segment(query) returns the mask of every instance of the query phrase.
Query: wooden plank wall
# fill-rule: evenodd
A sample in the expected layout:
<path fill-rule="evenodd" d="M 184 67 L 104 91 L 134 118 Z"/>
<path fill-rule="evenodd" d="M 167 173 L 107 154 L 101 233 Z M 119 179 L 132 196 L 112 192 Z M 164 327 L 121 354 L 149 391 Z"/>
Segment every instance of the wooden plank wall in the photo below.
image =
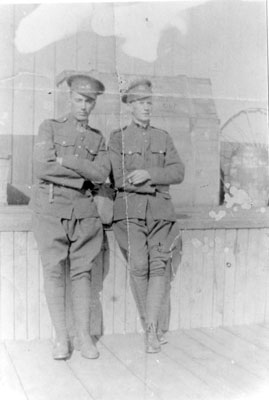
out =
<path fill-rule="evenodd" d="M 64 69 L 95 70 L 102 74 L 114 74 L 116 83 L 116 74 L 145 75 L 157 77 L 174 77 L 188 70 L 184 46 L 178 46 L 178 31 L 167 29 L 159 45 L 158 58 L 154 63 L 147 63 L 124 54 L 120 48 L 120 41 L 112 37 L 100 37 L 84 29 L 73 36 L 52 44 L 34 54 L 20 55 L 13 45 L 14 34 L 21 19 L 37 6 L 32 4 L 1 5 L 0 22 L 0 50 L 6 61 L 0 65 L 0 153 L 12 154 L 11 182 L 18 187 L 26 188 L 33 183 L 32 156 L 35 135 L 42 119 L 62 114 L 65 110 L 64 98 L 66 94 L 54 89 L 54 76 Z M 190 229 L 183 232 L 183 257 L 176 276 L 171 285 L 171 314 L 170 329 L 197 327 L 209 327 L 269 321 L 269 301 L 268 233 L 268 229 L 238 229 L 198 230 Z M 170 101 L 163 104 L 165 115 L 154 115 L 154 124 L 170 131 L 187 166 L 185 181 L 181 187 L 172 189 L 174 200 L 178 205 L 217 204 L 218 178 L 218 123 L 208 79 L 187 79 L 182 75 L 184 84 L 178 93 L 187 93 L 193 101 L 188 101 L 187 113 L 173 114 Z M 47 338 L 53 335 L 43 291 L 42 271 L 35 241 L 31 232 L 27 230 L 19 232 L 0 232 L 0 321 L 1 339 L 20 339 Z M 109 251 L 101 255 L 104 259 L 94 271 L 94 296 L 93 333 L 133 332 L 141 329 L 130 288 L 125 264 L 112 234 L 108 232 Z M 107 138 L 110 131 L 118 126 L 120 115 L 105 110 L 105 103 L 110 104 L 108 93 L 105 101 L 100 98 L 95 112 L 91 118 L 91 124 L 104 132 Z M 113 82 L 106 86 L 115 93 L 118 89 Z M 210 120 L 210 125 L 204 125 L 205 119 Z"/>
<path fill-rule="evenodd" d="M 204 327 L 230 326 L 256 323 L 269 322 L 269 263 L 269 229 L 213 229 L 209 230 L 183 230 L 183 253 L 181 262 L 176 275 L 171 284 L 171 305 L 170 330 Z M 49 338 L 53 335 L 43 290 L 42 271 L 35 241 L 32 232 L 0 232 L 0 339 L 22 339 Z M 107 231 L 108 241 L 106 250 L 100 258 L 93 272 L 93 300 L 92 333 L 97 334 L 123 333 L 140 331 L 141 327 L 130 287 L 126 265 L 116 243 L 112 231 Z"/>

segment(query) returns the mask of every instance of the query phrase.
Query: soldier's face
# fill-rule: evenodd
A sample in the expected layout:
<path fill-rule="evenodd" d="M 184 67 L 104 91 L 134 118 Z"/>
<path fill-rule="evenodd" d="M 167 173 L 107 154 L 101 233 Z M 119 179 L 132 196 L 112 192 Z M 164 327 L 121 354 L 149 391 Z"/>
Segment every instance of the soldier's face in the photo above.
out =
<path fill-rule="evenodd" d="M 151 98 L 147 98 L 139 100 L 133 102 L 129 104 L 133 118 L 138 121 L 144 123 L 148 123 L 150 119 L 152 110 L 152 102 Z"/>
<path fill-rule="evenodd" d="M 73 116 L 79 121 L 83 121 L 88 119 L 88 117 L 93 109 L 95 105 L 95 100 L 88 97 L 82 95 L 73 91 L 70 94 L 70 103 L 71 107 L 70 111 Z"/>

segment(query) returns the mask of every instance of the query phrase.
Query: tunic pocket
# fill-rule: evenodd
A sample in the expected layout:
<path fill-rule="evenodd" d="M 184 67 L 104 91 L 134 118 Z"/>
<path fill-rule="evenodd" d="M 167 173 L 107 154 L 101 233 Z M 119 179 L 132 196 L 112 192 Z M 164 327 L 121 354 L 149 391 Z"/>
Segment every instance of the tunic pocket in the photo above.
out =
<path fill-rule="evenodd" d="M 86 138 L 84 141 L 84 146 L 86 150 L 86 158 L 92 161 L 93 160 L 94 160 L 98 153 L 99 148 L 100 144 L 100 140 L 98 140 L 91 138 Z"/>
<path fill-rule="evenodd" d="M 90 160 L 94 160 L 98 153 L 98 149 L 95 149 L 88 146 L 85 146 L 86 152 L 87 150 L 87 154 L 86 158 Z"/>
<path fill-rule="evenodd" d="M 56 155 L 59 156 L 68 155 L 72 155 L 74 152 L 76 138 L 75 136 L 55 135 L 54 139 L 56 151 Z"/>
<path fill-rule="evenodd" d="M 166 145 L 164 141 L 157 141 L 159 142 L 155 142 L 151 143 L 151 151 L 152 155 L 151 160 L 151 166 L 154 167 L 162 167 L 164 166 L 166 150 Z"/>
<path fill-rule="evenodd" d="M 143 168 L 144 162 L 142 155 L 142 151 L 140 146 L 139 145 L 134 143 L 135 144 L 129 144 L 125 146 L 123 152 L 122 151 L 122 156 L 124 159 L 124 164 L 127 170 L 130 171 Z"/>

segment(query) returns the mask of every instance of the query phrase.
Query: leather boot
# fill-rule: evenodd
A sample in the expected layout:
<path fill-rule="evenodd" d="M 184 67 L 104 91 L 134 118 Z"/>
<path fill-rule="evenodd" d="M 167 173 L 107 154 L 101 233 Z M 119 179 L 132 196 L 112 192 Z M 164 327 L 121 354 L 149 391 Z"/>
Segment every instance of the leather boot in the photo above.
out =
<path fill-rule="evenodd" d="M 148 325 L 146 333 L 146 352 L 149 353 L 156 353 L 161 351 L 161 348 L 160 343 L 157 337 L 156 325 L 155 327 L 154 324 L 149 324 L 151 325 Z"/>
<path fill-rule="evenodd" d="M 132 292 L 138 311 L 141 323 L 142 326 L 144 331 L 146 331 L 146 302 L 148 286 L 148 280 L 147 276 L 138 276 L 131 273 L 130 274 L 130 285 Z"/>
<path fill-rule="evenodd" d="M 84 273 L 83 276 L 74 278 L 71 283 L 73 308 L 75 320 L 77 336 L 75 342 L 75 348 L 80 350 L 82 357 L 90 359 L 95 359 L 99 357 L 99 353 L 90 335 L 90 320 L 91 290 L 91 286 L 90 275 L 86 276 Z"/>
<path fill-rule="evenodd" d="M 169 330 L 169 326 L 171 310 L 170 298 L 171 286 L 171 264 L 169 261 L 166 265 L 165 274 L 165 286 L 164 295 L 161 306 L 160 311 L 158 318 L 157 331 L 157 335 L 161 344 L 163 344 L 167 343 L 167 340 L 164 335 Z"/>
<path fill-rule="evenodd" d="M 167 344 L 168 342 L 168 341 L 163 331 L 158 328 L 157 331 L 157 337 L 160 344 L 161 345 Z"/>
<path fill-rule="evenodd" d="M 45 294 L 50 315 L 55 332 L 56 336 L 53 348 L 52 355 L 55 360 L 60 360 L 67 359 L 70 355 L 70 345 L 66 323 L 65 296 L 65 276 L 63 270 L 58 276 L 54 276 L 44 275 L 44 284 Z"/>
<path fill-rule="evenodd" d="M 69 342 L 66 338 L 58 336 L 54 342 L 53 349 L 52 353 L 53 359 L 58 360 L 65 360 L 69 358 L 71 354 L 70 351 L 70 346 Z"/>
<path fill-rule="evenodd" d="M 147 300 L 147 322 L 148 326 L 146 334 L 146 352 L 151 353 L 155 353 L 160 351 L 161 349 L 157 334 L 157 329 L 158 319 L 160 312 L 161 307 L 164 296 L 165 284 L 165 278 L 162 274 L 161 276 L 157 275 L 152 275 L 154 276 L 150 276 L 148 287 Z"/>
<path fill-rule="evenodd" d="M 161 308 L 164 297 L 165 285 L 165 280 L 164 276 L 160 276 L 156 275 L 158 276 L 150 276 L 148 287 L 147 298 L 147 323 L 148 325 L 153 324 L 156 328 L 157 326 Z"/>

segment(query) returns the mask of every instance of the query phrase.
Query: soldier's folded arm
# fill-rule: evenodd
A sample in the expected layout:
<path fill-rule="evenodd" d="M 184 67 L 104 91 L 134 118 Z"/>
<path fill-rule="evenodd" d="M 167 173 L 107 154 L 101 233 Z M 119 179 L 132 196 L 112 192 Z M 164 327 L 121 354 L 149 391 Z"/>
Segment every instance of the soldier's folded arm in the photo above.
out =
<path fill-rule="evenodd" d="M 167 133 L 167 149 L 165 157 L 165 163 L 164 167 L 154 167 L 147 169 L 151 177 L 151 183 L 154 185 L 178 184 L 182 182 L 184 178 L 185 168 L 183 163 L 180 158 L 171 138 Z"/>
<path fill-rule="evenodd" d="M 106 152 L 106 148 L 104 139 L 103 138 L 97 155 L 93 161 L 86 159 L 79 158 L 74 155 L 68 155 L 62 157 L 62 166 L 69 168 L 77 173 L 85 179 L 90 181 L 94 183 L 104 183 L 106 180 L 110 172 L 110 162 L 108 153 Z"/>
<path fill-rule="evenodd" d="M 113 180 L 114 184 L 118 188 L 123 188 L 127 192 L 151 193 L 155 192 L 156 188 L 151 183 L 151 181 L 144 182 L 138 186 L 133 185 L 128 182 L 127 177 L 131 171 L 124 171 L 122 161 L 122 146 L 121 141 L 116 135 L 112 133 L 108 146 L 109 155 L 113 173 L 111 180 Z"/>
<path fill-rule="evenodd" d="M 83 185 L 85 180 L 81 175 L 74 171 L 59 164 L 56 160 L 56 155 L 55 146 L 53 140 L 53 132 L 49 120 L 45 120 L 40 126 L 37 141 L 35 145 L 34 152 L 34 165 L 36 177 L 45 181 L 56 184 L 80 189 Z"/>

